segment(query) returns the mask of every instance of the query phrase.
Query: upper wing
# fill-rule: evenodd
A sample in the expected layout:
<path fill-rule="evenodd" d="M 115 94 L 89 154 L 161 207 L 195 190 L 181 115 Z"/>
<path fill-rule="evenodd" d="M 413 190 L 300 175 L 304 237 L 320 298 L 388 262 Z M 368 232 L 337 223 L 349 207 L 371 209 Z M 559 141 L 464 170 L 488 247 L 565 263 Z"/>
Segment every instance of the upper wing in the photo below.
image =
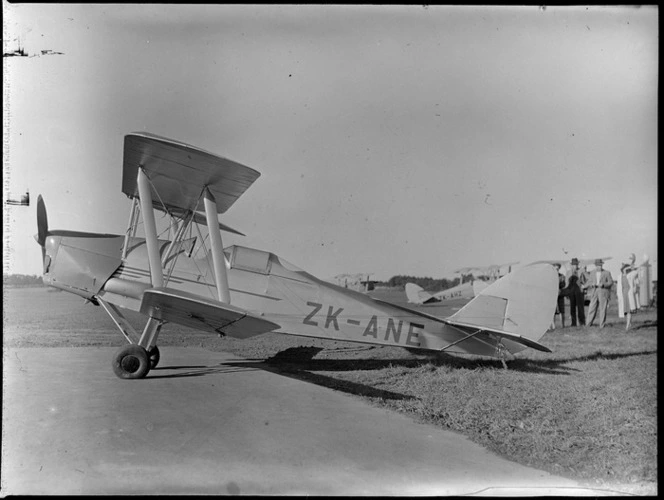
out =
<path fill-rule="evenodd" d="M 259 172 L 246 166 L 186 144 L 149 133 L 135 132 L 125 136 L 122 191 L 130 197 L 138 197 L 137 177 L 138 167 L 143 168 L 153 187 L 153 205 L 157 208 L 162 208 L 162 203 L 168 208 L 177 208 L 185 210 L 196 211 L 199 200 L 204 188 L 208 188 L 216 200 L 218 213 L 224 213 L 251 185 L 260 176 Z"/>

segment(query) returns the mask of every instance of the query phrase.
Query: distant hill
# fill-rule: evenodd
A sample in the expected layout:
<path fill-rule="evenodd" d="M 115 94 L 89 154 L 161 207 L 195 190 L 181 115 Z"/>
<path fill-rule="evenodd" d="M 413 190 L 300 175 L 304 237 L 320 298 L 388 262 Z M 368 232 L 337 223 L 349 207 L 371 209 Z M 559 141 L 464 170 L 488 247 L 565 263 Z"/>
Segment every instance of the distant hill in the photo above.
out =
<path fill-rule="evenodd" d="M 32 275 L 14 274 L 3 274 L 3 286 L 8 287 L 29 287 L 44 286 L 43 281 L 41 276 Z"/>

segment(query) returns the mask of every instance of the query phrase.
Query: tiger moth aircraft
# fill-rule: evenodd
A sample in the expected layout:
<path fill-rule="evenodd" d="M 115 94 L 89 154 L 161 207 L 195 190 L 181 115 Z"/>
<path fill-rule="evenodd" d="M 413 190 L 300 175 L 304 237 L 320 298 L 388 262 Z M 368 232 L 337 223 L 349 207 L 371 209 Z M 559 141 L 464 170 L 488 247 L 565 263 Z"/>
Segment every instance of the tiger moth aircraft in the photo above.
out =
<path fill-rule="evenodd" d="M 407 283 L 405 286 L 405 292 L 409 303 L 420 305 L 428 305 L 460 299 L 470 300 L 480 294 L 487 286 L 501 277 L 500 270 L 507 266 L 507 273 L 511 272 L 511 267 L 519 262 L 510 262 L 510 263 L 480 267 L 467 267 L 456 269 L 453 273 L 461 275 L 460 284 L 433 294 L 414 283 Z M 471 280 L 464 282 L 464 276 L 471 274 Z"/>
<path fill-rule="evenodd" d="M 104 234 L 48 229 L 45 205 L 40 195 L 37 204 L 37 241 L 42 247 L 44 283 L 80 296 L 107 312 L 127 342 L 112 357 L 113 372 L 122 379 L 142 379 L 160 362 L 158 339 L 163 326 L 169 322 L 209 332 L 243 339 L 269 332 L 327 339 L 497 357 L 503 359 L 528 347 L 547 352 L 551 350 L 537 342 L 545 333 L 554 314 L 557 292 L 557 275 L 550 265 L 535 265 L 522 268 L 487 286 L 476 298 L 448 318 L 441 318 L 371 298 L 367 295 L 320 280 L 271 252 L 238 245 L 222 247 L 222 232 L 239 233 L 218 220 L 260 175 L 256 170 L 192 146 L 148 133 L 138 132 L 124 136 L 122 191 L 132 202 L 126 234 Z M 164 212 L 170 224 L 167 240 L 158 236 L 154 211 Z M 145 326 L 137 331 L 123 315 L 126 310 L 139 312 L 146 316 Z M 144 237 L 136 236 L 140 225 Z M 193 253 L 197 238 L 199 252 Z"/>

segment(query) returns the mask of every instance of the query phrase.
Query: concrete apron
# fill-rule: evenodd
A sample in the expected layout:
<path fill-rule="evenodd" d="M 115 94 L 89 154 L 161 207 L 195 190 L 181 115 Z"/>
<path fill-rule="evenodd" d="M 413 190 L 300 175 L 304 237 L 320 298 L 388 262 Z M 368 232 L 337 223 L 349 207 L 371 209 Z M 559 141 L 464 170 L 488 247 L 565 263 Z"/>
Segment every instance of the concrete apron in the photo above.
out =
<path fill-rule="evenodd" d="M 552 495 L 596 494 L 578 487 L 578 483 L 502 459 L 455 433 L 418 423 L 404 415 L 371 406 L 358 398 L 306 382 L 258 369 L 256 365 L 228 354 L 195 348 L 163 347 L 160 365 L 143 380 L 127 381 L 115 377 L 110 366 L 115 348 L 32 348 L 3 350 L 2 494 L 32 495 L 49 494 L 254 494 L 333 495 Z"/>

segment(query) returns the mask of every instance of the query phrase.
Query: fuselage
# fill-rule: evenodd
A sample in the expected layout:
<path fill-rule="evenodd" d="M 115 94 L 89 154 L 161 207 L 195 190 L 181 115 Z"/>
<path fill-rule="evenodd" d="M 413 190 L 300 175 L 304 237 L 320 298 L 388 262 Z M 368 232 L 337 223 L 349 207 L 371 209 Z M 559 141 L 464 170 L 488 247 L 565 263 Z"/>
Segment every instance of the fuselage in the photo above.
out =
<path fill-rule="evenodd" d="M 273 332 L 313 337 L 395 346 L 439 350 L 467 336 L 467 332 L 446 324 L 434 317 L 373 299 L 367 295 L 328 283 L 317 278 L 270 252 L 235 245 L 224 248 L 231 304 L 280 325 Z M 82 296 L 94 302 L 96 297 L 126 309 L 140 312 L 143 292 L 152 287 L 146 244 L 143 238 L 128 239 L 126 256 L 122 259 L 123 236 L 54 232 L 47 238 L 44 280 L 47 284 Z M 179 247 L 171 250 L 170 257 L 163 262 L 165 287 L 196 295 L 209 300 L 218 300 L 210 252 L 192 253 L 187 241 L 178 243 Z M 485 339 L 470 338 L 449 350 L 454 352 L 495 355 L 496 344 Z M 164 256 L 171 244 L 169 240 L 159 240 L 160 255 Z"/>

